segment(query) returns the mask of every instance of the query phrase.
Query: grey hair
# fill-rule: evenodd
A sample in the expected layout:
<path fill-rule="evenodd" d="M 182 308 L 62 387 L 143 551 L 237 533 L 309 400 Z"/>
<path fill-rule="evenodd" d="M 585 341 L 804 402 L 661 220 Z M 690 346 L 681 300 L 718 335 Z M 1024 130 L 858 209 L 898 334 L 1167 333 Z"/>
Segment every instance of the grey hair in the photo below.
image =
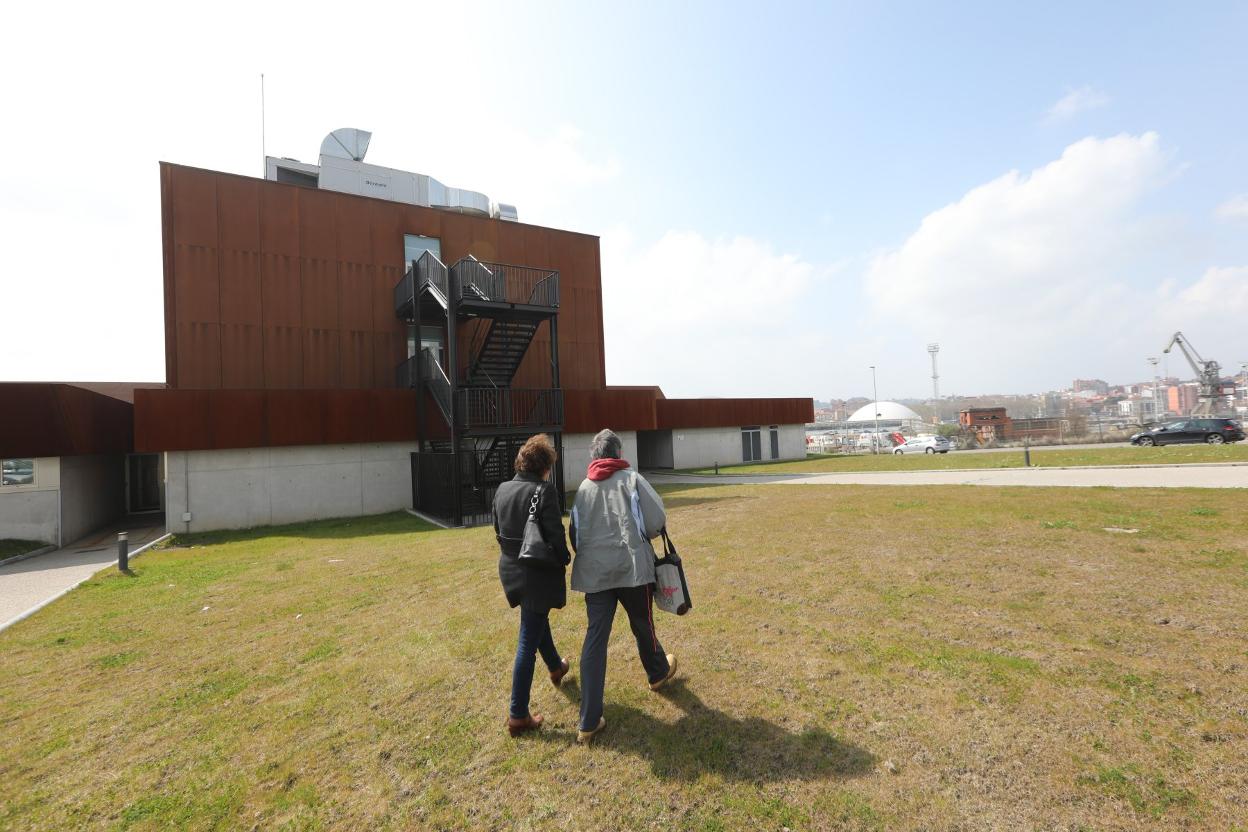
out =
<path fill-rule="evenodd" d="M 619 436 L 609 429 L 604 429 L 597 433 L 591 441 L 590 448 L 591 459 L 597 459 L 608 458 L 619 459 L 621 454 L 622 442 Z"/>

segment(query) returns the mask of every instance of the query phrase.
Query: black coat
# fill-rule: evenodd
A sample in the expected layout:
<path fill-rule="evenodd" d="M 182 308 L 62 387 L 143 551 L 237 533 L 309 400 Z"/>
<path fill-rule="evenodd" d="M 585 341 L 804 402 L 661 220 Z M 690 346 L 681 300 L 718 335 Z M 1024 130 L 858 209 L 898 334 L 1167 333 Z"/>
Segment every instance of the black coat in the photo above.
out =
<path fill-rule="evenodd" d="M 524 609 L 543 613 L 564 607 L 566 602 L 565 568 L 527 566 L 517 559 L 535 487 L 541 491 L 537 514 L 544 537 L 566 564 L 570 561 L 562 519 L 554 486 L 535 475 L 521 473 L 498 487 L 494 502 L 495 531 L 500 545 L 499 574 L 508 603 L 512 608 L 522 604 Z"/>

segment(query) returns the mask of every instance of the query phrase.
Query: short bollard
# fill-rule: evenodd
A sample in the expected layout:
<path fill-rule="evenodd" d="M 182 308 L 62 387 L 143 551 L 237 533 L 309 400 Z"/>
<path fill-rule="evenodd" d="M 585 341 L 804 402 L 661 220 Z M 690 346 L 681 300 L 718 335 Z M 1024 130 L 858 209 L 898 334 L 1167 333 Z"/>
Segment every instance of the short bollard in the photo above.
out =
<path fill-rule="evenodd" d="M 118 566 L 120 572 L 128 572 L 128 535 L 125 531 L 118 534 L 118 540 L 117 544 L 118 550 Z"/>
<path fill-rule="evenodd" d="M 719 474 L 719 463 L 716 461 L 714 464 L 714 472 L 717 477 Z"/>
<path fill-rule="evenodd" d="M 1024 455 L 1025 467 L 1031 467 L 1029 443 L 1025 442 L 1024 447 Z"/>

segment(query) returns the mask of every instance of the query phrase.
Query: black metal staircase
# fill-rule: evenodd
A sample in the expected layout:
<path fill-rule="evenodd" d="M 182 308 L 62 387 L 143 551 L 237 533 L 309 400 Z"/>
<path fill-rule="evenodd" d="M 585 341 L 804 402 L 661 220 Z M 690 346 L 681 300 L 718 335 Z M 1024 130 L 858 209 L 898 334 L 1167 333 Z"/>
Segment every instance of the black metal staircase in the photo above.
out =
<path fill-rule="evenodd" d="M 559 388 L 558 339 L 559 276 L 557 271 L 483 262 L 468 256 L 448 268 L 431 252 L 424 253 L 410 268 L 394 289 L 396 315 L 421 331 L 421 326 L 445 327 L 445 367 L 433 350 L 420 347 L 396 369 L 396 384 L 420 390 L 417 409 L 419 449 L 412 457 L 414 508 L 457 526 L 490 522 L 493 496 L 498 485 L 512 476 L 512 462 L 521 444 L 533 433 L 551 433 L 562 452 L 563 398 Z M 550 387 L 517 389 L 512 385 L 542 323 L 547 324 L 550 336 Z M 558 494 L 563 493 L 561 464 L 555 470 Z M 475 337 L 468 338 L 465 331 L 474 320 Z M 448 438 L 433 438 L 444 431 Z"/>

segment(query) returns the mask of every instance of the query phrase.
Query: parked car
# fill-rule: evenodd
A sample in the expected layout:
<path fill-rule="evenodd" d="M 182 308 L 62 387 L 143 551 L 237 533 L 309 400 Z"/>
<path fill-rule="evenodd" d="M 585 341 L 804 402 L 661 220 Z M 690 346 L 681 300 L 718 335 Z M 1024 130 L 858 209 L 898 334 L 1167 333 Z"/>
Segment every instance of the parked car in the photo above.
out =
<path fill-rule="evenodd" d="M 1146 446 L 1186 443 L 1197 443 L 1220 444 L 1245 440 L 1245 435 L 1242 426 L 1238 421 L 1228 418 L 1211 418 L 1205 417 L 1169 422 L 1154 428 L 1134 434 L 1130 440 L 1133 445 Z"/>
<path fill-rule="evenodd" d="M 914 437 L 893 449 L 893 454 L 919 453 L 933 454 L 938 453 L 947 453 L 951 448 L 949 441 L 945 437 L 937 436 Z"/>

